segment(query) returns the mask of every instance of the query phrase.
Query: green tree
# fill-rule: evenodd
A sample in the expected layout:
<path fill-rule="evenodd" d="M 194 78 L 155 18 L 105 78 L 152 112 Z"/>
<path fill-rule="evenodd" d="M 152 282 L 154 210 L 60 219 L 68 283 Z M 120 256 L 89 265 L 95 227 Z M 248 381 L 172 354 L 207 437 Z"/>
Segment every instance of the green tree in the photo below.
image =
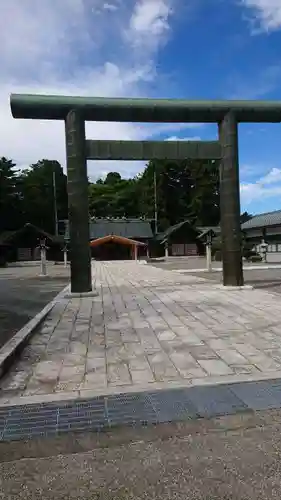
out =
<path fill-rule="evenodd" d="M 15 230 L 19 228 L 22 221 L 21 204 L 21 197 L 20 186 L 18 180 L 17 172 L 15 169 L 16 165 L 12 160 L 2 157 L 0 160 L 0 232 L 7 230 Z"/>
<path fill-rule="evenodd" d="M 154 171 L 156 174 L 157 207 L 159 224 L 159 229 L 162 230 L 169 226 L 189 218 L 196 225 L 215 225 L 219 223 L 219 172 L 218 163 L 213 161 L 186 160 L 180 161 L 176 161 L 159 160 L 149 162 L 139 179 L 140 191 L 140 211 L 148 217 L 154 218 Z"/>
<path fill-rule="evenodd" d="M 55 176 L 57 211 L 58 219 L 66 219 L 68 215 L 67 204 L 67 180 L 60 163 L 54 160 L 43 159 L 32 165 L 20 174 L 19 179 L 21 185 L 22 197 L 22 209 L 25 222 L 30 222 L 51 233 L 55 234 L 55 204 L 54 193 L 53 172 Z"/>
<path fill-rule="evenodd" d="M 104 182 L 98 181 L 89 185 L 89 209 L 91 216 L 102 217 L 120 217 L 124 216 L 129 217 L 137 217 L 140 215 L 139 210 L 139 199 L 137 195 L 137 181 L 134 179 L 121 179 L 121 175 L 119 180 L 115 172 L 108 174 L 106 179 Z"/>
<path fill-rule="evenodd" d="M 109 172 L 107 175 L 105 181 L 104 179 L 104 184 L 115 186 L 117 184 L 121 181 L 121 175 L 117 172 Z"/>

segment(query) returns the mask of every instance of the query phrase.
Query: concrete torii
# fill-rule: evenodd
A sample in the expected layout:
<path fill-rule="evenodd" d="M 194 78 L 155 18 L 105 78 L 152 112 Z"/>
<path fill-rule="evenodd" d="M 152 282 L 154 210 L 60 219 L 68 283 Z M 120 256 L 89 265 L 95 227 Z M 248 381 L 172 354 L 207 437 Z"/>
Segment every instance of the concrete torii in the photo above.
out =
<path fill-rule="evenodd" d="M 221 159 L 220 178 L 220 195 L 223 272 L 223 285 L 243 286 L 242 254 L 241 249 L 239 177 L 238 158 L 238 122 L 268 122 L 277 123 L 281 122 L 281 101 L 200 101 L 157 99 L 137 99 L 92 97 L 12 94 L 10 99 L 12 115 L 16 118 L 60 120 L 65 121 L 69 207 L 71 279 L 71 292 L 90 292 L 92 289 L 89 241 L 87 159 L 116 159 L 120 160 L 131 159 L 135 160 L 152 159 Z M 188 122 L 217 123 L 219 130 L 219 141 L 194 142 L 177 141 L 173 142 L 163 141 L 85 141 L 85 121 L 150 122 L 184 123 Z"/>

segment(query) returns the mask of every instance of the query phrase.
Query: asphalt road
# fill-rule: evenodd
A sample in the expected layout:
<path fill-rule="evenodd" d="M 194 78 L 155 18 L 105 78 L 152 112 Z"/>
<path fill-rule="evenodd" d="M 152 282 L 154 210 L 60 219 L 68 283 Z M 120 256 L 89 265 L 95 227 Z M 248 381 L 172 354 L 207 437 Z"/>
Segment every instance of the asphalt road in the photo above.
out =
<path fill-rule="evenodd" d="M 0 348 L 22 327 L 39 312 L 43 309 L 45 305 L 57 295 L 69 282 L 69 269 L 64 269 L 62 265 L 55 266 L 50 264 L 48 268 L 49 275 L 46 279 L 38 276 L 40 271 L 37 266 L 28 267 L 0 268 Z"/>

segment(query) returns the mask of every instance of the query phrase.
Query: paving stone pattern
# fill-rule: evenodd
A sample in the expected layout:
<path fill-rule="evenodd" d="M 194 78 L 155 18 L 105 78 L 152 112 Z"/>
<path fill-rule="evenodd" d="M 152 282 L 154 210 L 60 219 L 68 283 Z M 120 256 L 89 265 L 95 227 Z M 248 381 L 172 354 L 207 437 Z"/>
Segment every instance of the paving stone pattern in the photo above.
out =
<path fill-rule="evenodd" d="M 21 404 L 51 400 L 63 400 L 129 392 L 148 391 L 186 386 L 204 386 L 281 377 L 281 337 L 280 333 L 281 313 L 279 297 L 262 290 L 224 290 L 203 279 L 132 262 L 99 263 L 95 262 L 93 266 L 94 285 L 99 293 L 97 297 L 59 300 L 10 371 L 0 382 L 0 405 Z"/>

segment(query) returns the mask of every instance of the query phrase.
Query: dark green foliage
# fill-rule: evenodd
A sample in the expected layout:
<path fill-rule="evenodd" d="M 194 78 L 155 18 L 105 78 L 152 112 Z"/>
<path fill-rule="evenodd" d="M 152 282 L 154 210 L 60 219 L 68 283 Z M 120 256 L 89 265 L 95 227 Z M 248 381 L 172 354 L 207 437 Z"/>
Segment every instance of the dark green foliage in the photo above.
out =
<path fill-rule="evenodd" d="M 56 161 L 43 159 L 30 166 L 30 168 L 23 171 L 19 177 L 21 185 L 22 197 L 22 206 L 24 222 L 30 222 L 43 229 L 55 235 L 54 195 L 53 182 L 53 172 L 55 172 L 55 178 L 57 201 L 58 220 L 67 218 L 67 198 L 66 177 L 63 172 L 61 165 Z"/>
<path fill-rule="evenodd" d="M 257 254 L 255 254 L 248 258 L 249 261 L 254 263 L 255 262 L 261 262 L 262 260 L 262 259 L 261 255 Z"/>
<path fill-rule="evenodd" d="M 158 211 L 159 231 L 163 231 L 170 226 L 188 219 L 196 226 L 213 226 L 219 224 L 220 219 L 219 208 L 219 173 L 218 162 L 214 161 L 185 160 L 179 161 L 158 160 L 149 162 L 142 173 L 132 179 L 122 179 L 119 173 L 115 172 L 108 173 L 105 179 L 100 179 L 93 183 L 89 183 L 89 210 L 91 216 L 102 217 L 124 217 L 132 218 L 145 217 L 149 219 L 154 219 L 155 210 L 154 201 L 154 172 L 156 172 L 157 200 Z M 44 159 L 39 161 L 23 171 L 16 171 L 13 161 L 2 157 L 0 161 L 0 232 L 18 229 L 26 223 L 31 223 L 53 234 L 55 233 L 53 177 L 55 171 L 56 184 L 58 220 L 68 219 L 67 195 L 67 179 L 60 164 L 56 161 Z"/>
<path fill-rule="evenodd" d="M 27 169 L 20 171 L 15 171 L 15 164 L 10 160 L 3 158 L 0 161 L 0 232 L 7 230 L 15 230 L 20 228 L 26 223 L 31 223 L 53 234 L 55 233 L 54 195 L 53 182 L 53 172 L 55 172 L 55 178 L 57 198 L 58 219 L 66 219 L 68 215 L 67 204 L 67 196 L 66 177 L 60 164 L 56 161 L 43 159 L 32 165 Z"/>
<path fill-rule="evenodd" d="M 12 230 L 17 229 L 18 222 L 21 220 L 21 195 L 20 184 L 18 174 L 15 169 L 15 165 L 12 160 L 2 157 L 0 160 L 0 233 L 6 229 Z"/>

